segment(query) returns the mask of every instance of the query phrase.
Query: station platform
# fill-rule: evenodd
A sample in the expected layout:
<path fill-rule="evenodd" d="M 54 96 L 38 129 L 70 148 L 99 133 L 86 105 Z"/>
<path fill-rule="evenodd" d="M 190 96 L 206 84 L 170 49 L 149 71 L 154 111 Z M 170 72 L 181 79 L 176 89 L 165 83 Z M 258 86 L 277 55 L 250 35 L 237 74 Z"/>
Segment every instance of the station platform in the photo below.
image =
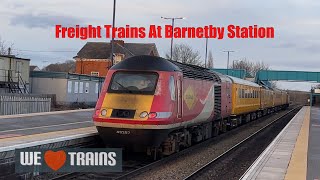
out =
<path fill-rule="evenodd" d="M 97 135 L 97 131 L 93 124 L 91 117 L 94 109 L 83 109 L 81 110 L 76 110 L 62 111 L 39 113 L 0 116 L 0 152 L 10 151 L 19 148 L 38 146 L 44 144 L 48 144 L 58 142 L 62 142 L 67 140 L 78 139 L 87 137 Z"/>
<path fill-rule="evenodd" d="M 71 129 L 88 127 L 93 126 L 92 117 L 93 109 L 82 109 L 80 110 L 57 111 L 53 112 L 33 113 L 28 114 L 8 115 L 0 116 L 0 139 L 11 137 L 22 136 L 34 134 L 45 133 L 54 131 L 58 131 Z"/>
<path fill-rule="evenodd" d="M 278 180 L 286 179 L 291 180 L 301 180 L 305 179 L 316 180 L 320 180 L 320 143 L 319 139 L 320 135 L 320 107 L 314 107 L 304 106 L 295 116 L 256 160 L 241 178 L 245 180 L 254 179 L 261 180 L 265 180 L 269 179 Z"/>

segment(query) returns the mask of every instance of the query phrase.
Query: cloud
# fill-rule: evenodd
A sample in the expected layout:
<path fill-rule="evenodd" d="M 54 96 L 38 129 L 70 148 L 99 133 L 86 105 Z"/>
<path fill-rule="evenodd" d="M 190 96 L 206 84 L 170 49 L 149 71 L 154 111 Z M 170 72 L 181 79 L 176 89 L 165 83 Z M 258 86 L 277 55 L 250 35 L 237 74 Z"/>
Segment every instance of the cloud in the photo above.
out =
<path fill-rule="evenodd" d="M 69 16 L 58 15 L 40 14 L 36 15 L 30 14 L 20 14 L 13 16 L 10 20 L 10 25 L 11 25 L 15 26 L 20 25 L 24 26 L 28 28 L 49 28 L 54 26 L 57 24 L 61 24 L 65 26 L 71 25 L 82 24 L 84 23 L 84 20 L 82 19 Z"/>

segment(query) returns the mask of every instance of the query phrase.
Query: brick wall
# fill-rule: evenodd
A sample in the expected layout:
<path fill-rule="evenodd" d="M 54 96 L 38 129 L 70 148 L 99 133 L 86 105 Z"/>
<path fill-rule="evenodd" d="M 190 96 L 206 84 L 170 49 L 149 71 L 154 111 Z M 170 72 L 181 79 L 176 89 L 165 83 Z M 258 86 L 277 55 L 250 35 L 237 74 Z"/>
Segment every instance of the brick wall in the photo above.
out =
<path fill-rule="evenodd" d="M 91 75 L 91 72 L 99 72 L 99 76 L 101 77 L 105 77 L 107 73 L 108 69 L 111 65 L 111 62 L 106 60 L 96 60 L 98 61 L 92 60 L 85 60 L 81 59 L 83 60 L 77 60 L 76 63 L 76 73 L 78 74 L 82 74 Z"/>

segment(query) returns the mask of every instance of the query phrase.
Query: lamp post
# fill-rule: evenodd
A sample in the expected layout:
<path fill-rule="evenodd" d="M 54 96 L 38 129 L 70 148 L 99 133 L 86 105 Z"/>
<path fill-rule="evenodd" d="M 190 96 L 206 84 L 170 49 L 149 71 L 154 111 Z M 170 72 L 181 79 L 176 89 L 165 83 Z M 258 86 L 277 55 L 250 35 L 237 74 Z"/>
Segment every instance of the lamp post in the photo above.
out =
<path fill-rule="evenodd" d="M 177 19 L 186 19 L 183 17 L 161 17 L 162 19 L 171 20 L 172 20 L 172 31 L 171 35 L 172 33 L 171 44 L 171 53 L 170 60 L 172 60 L 173 46 L 173 33 L 174 29 L 173 31 L 174 25 L 174 21 Z"/>
<path fill-rule="evenodd" d="M 113 58 L 114 52 L 114 37 L 112 34 L 111 49 L 111 66 L 113 66 L 114 62 L 114 56 Z M 116 0 L 114 0 L 113 9 L 113 19 L 112 30 L 115 26 L 115 19 L 116 5 Z"/>
<path fill-rule="evenodd" d="M 230 75 L 228 74 L 229 70 L 229 58 L 230 52 L 234 52 L 236 51 L 227 50 L 222 52 L 227 52 L 228 57 L 227 62 L 227 75 Z"/>

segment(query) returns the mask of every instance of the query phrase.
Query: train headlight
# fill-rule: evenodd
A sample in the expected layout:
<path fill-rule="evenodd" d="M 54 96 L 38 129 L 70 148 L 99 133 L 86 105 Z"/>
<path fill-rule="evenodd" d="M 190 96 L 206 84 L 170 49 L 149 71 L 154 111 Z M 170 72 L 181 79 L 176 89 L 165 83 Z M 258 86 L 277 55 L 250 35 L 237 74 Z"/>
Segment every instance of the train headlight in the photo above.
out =
<path fill-rule="evenodd" d="M 148 112 L 144 111 L 145 112 L 140 113 L 140 118 L 144 118 L 148 116 Z"/>
<path fill-rule="evenodd" d="M 101 112 L 102 117 L 103 116 L 106 116 L 107 112 L 106 108 L 105 110 L 104 108 Z"/>
<path fill-rule="evenodd" d="M 157 113 L 155 112 L 150 112 L 149 114 L 149 118 L 155 118 L 157 115 Z"/>

